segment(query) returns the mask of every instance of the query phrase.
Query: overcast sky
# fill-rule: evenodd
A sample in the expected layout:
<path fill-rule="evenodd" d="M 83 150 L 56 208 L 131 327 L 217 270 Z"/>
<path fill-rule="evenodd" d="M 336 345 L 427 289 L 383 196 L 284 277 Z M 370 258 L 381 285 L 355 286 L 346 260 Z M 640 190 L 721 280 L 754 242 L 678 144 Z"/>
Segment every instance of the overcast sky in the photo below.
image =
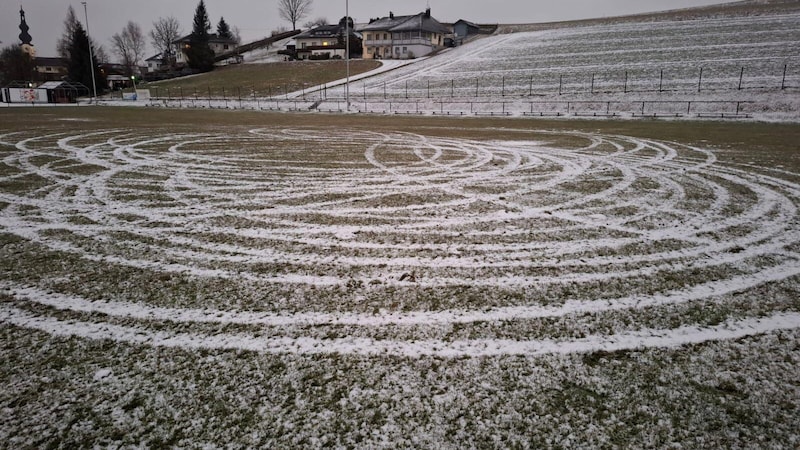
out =
<path fill-rule="evenodd" d="M 461 19 L 482 23 L 532 23 L 611 16 L 722 3 L 726 0 L 474 0 L 349 0 L 350 14 L 356 22 L 366 22 L 371 17 L 387 16 L 390 10 L 399 15 L 416 14 L 430 5 L 434 17 L 443 22 L 452 22 Z M 87 0 L 90 33 L 96 42 L 103 45 L 112 59 L 116 58 L 111 50 L 110 37 L 121 30 L 129 20 L 139 23 L 145 34 L 149 32 L 154 21 L 161 17 L 174 16 L 179 20 L 186 34 L 190 33 L 194 10 L 200 0 Z M 3 46 L 19 43 L 19 7 L 23 7 L 38 56 L 56 56 L 56 41 L 63 32 L 63 22 L 68 6 L 72 5 L 80 19 L 84 21 L 84 9 L 80 0 L 0 0 L 0 40 Z M 205 0 L 206 6 L 214 29 L 222 15 L 229 25 L 238 27 L 245 42 L 268 36 L 270 31 L 282 26 L 291 26 L 278 17 L 278 0 Z M 322 16 L 333 24 L 345 15 L 345 0 L 314 0 L 312 12 L 301 23 Z M 148 39 L 148 57 L 154 53 Z"/>

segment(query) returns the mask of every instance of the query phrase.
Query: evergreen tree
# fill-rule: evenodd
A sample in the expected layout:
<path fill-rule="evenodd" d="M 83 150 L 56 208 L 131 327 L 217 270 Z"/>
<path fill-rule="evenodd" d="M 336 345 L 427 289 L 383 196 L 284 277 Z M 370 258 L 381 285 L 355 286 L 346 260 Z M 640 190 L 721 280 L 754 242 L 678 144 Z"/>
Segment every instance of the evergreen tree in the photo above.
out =
<path fill-rule="evenodd" d="M 106 84 L 105 77 L 99 69 L 97 64 L 90 59 L 90 45 L 89 38 L 79 21 L 75 26 L 68 48 L 68 77 L 71 81 L 81 83 L 87 87 L 91 92 L 93 88 L 92 79 L 92 69 L 95 73 L 96 87 L 98 92 L 102 92 Z"/>
<path fill-rule="evenodd" d="M 195 12 L 193 23 L 193 29 L 189 39 L 189 47 L 186 52 L 189 67 L 202 72 L 206 72 L 213 69 L 214 59 L 214 54 L 209 45 L 209 31 L 211 27 L 204 1 L 200 0 Z"/>
<path fill-rule="evenodd" d="M 222 16 L 217 26 L 217 35 L 222 39 L 233 39 L 233 35 L 229 26 L 225 21 Z"/>

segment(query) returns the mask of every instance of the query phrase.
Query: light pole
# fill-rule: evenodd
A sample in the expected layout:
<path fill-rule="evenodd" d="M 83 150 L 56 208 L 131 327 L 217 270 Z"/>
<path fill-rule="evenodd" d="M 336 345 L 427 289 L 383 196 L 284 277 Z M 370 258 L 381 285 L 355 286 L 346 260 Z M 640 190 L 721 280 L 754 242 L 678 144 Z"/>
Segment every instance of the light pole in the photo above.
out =
<path fill-rule="evenodd" d="M 133 97 L 134 101 L 138 100 L 138 95 L 137 95 L 135 79 L 135 75 L 131 75 L 130 79 L 132 80 L 133 88 Z"/>
<path fill-rule="evenodd" d="M 89 43 L 89 54 L 90 58 L 91 72 L 93 88 L 93 100 L 96 105 L 97 91 L 95 75 L 95 67 L 93 57 L 92 45 L 90 36 L 88 18 L 87 1 L 81 2 L 84 7 L 85 14 L 86 28 L 87 36 Z"/>
<path fill-rule="evenodd" d="M 346 100 L 347 110 L 350 111 L 350 101 L 349 97 L 350 87 L 350 28 L 349 23 L 350 19 L 349 14 L 349 0 L 346 0 L 346 14 L 345 18 L 346 28 L 345 38 L 346 42 Z"/>

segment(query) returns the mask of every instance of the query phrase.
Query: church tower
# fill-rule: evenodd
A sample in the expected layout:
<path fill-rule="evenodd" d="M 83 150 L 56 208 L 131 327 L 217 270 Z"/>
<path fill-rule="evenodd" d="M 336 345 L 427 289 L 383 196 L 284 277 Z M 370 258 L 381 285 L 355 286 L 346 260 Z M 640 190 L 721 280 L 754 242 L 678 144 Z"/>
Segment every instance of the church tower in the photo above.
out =
<path fill-rule="evenodd" d="M 34 58 L 36 52 L 34 47 L 32 43 L 32 38 L 29 32 L 29 27 L 26 22 L 25 13 L 21 5 L 20 10 L 20 23 L 19 27 L 21 31 L 19 38 L 21 42 L 21 47 L 24 52 L 30 55 L 31 58 Z"/>

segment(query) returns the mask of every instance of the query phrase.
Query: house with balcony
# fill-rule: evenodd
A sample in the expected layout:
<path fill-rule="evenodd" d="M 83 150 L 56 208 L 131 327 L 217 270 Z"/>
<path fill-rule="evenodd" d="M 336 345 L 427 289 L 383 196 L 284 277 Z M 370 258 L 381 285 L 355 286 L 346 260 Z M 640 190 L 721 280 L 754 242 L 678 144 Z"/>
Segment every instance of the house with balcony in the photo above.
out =
<path fill-rule="evenodd" d="M 229 52 L 237 48 L 237 42 L 233 39 L 221 37 L 216 34 L 209 34 L 209 39 L 208 44 L 210 48 L 216 56 Z M 187 51 L 190 47 L 191 43 L 191 34 L 181 38 L 173 42 L 176 58 L 175 56 L 177 66 L 183 66 L 188 64 Z"/>
<path fill-rule="evenodd" d="M 425 56 L 444 47 L 445 35 L 449 34 L 450 30 L 432 17 L 430 7 L 425 12 L 408 16 L 396 16 L 390 12 L 389 16 L 373 20 L 359 29 L 363 38 L 363 58 L 368 59 L 406 59 Z"/>
<path fill-rule="evenodd" d="M 302 60 L 309 59 L 345 59 L 347 44 L 343 38 L 349 29 L 350 34 L 350 44 L 351 54 L 356 53 L 360 58 L 361 52 L 361 35 L 355 31 L 352 18 L 342 18 L 338 25 L 323 25 L 294 36 L 294 58 Z"/>

